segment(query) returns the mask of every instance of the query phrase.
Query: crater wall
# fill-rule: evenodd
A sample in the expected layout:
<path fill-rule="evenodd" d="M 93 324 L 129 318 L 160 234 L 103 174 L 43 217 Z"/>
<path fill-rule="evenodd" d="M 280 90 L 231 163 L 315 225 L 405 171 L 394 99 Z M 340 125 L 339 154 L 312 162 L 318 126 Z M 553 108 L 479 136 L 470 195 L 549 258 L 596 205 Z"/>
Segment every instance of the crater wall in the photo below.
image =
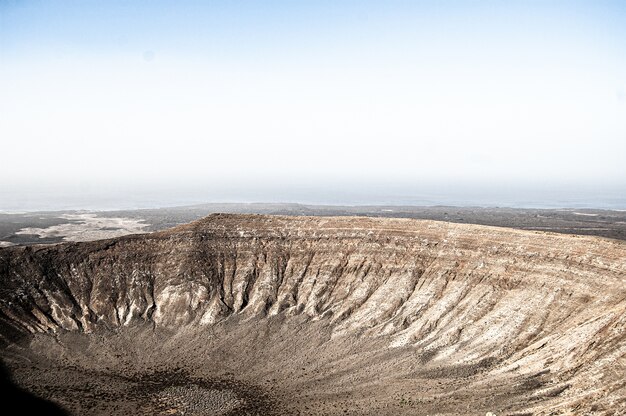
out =
<path fill-rule="evenodd" d="M 542 414 L 553 412 L 626 412 L 626 313 L 626 244 L 614 240 L 430 221 L 352 217 L 292 217 L 218 214 L 163 232 L 90 242 L 0 249 L 0 315 L 5 358 L 19 369 L 27 356 L 39 356 L 57 364 L 135 372 L 169 365 L 207 376 L 231 374 L 255 385 L 270 380 L 281 399 L 295 412 L 375 414 L 421 413 L 478 414 L 482 411 Z M 120 351 L 136 359 L 113 359 Z"/>

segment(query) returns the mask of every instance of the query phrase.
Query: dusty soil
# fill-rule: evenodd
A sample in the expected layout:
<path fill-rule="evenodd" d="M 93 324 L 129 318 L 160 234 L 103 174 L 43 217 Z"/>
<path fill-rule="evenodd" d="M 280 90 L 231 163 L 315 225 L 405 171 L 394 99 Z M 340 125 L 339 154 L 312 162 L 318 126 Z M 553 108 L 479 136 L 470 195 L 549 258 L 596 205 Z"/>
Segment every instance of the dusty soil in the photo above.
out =
<path fill-rule="evenodd" d="M 279 415 L 281 407 L 268 393 L 258 387 L 246 384 L 231 377 L 224 377 L 219 379 L 191 377 L 184 369 L 172 369 L 128 375 L 124 375 L 114 372 L 77 367 L 72 365 L 52 366 L 47 362 L 39 365 L 22 366 L 15 371 L 14 380 L 22 387 L 40 397 L 53 401 L 69 414 L 109 415 L 113 414 L 162 415 Z"/>

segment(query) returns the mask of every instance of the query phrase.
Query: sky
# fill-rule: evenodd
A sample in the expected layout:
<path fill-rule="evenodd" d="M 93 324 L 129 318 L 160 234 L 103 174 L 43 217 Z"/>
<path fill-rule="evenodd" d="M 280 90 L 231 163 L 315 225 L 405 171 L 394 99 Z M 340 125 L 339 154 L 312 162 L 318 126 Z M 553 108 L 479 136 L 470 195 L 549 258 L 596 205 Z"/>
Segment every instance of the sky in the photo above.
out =
<path fill-rule="evenodd" d="M 121 208 L 223 201 L 264 202 L 516 205 L 577 205 L 626 208 L 626 2 L 620 1 L 201 1 L 0 1 L 0 210 L 59 208 Z"/>

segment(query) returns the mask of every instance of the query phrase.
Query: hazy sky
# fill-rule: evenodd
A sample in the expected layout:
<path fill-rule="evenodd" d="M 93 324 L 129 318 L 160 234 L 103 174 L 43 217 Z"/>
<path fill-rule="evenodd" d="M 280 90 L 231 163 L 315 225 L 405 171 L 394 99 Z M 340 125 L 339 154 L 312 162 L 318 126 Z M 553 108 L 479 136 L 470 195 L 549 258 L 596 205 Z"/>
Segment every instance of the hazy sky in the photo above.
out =
<path fill-rule="evenodd" d="M 574 189 L 601 190 L 613 198 L 626 195 L 626 1 L 472 1 L 464 2 L 376 1 L 170 1 L 0 1 L 0 208 L 20 205 L 8 198 L 28 201 L 51 192 L 70 197 L 84 193 L 132 198 L 141 188 L 164 194 L 185 188 L 197 200 L 257 200 L 300 199 L 304 189 L 320 190 L 333 185 L 339 203 L 343 192 L 358 188 L 367 200 L 368 183 L 402 197 L 444 186 L 471 194 L 471 189 L 544 189 Z"/>

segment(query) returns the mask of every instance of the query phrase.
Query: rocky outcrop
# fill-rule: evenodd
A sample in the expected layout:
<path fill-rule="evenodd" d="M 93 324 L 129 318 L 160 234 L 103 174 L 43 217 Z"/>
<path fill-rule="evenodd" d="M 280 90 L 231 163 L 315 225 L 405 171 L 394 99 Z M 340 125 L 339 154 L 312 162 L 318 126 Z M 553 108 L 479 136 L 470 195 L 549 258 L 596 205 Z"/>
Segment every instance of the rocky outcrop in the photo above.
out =
<path fill-rule="evenodd" d="M 285 332 L 295 337 L 309 328 L 324 328 L 328 336 L 315 346 L 302 339 L 293 342 L 303 344 L 294 354 L 309 354 L 324 348 L 345 349 L 345 357 L 364 357 L 387 365 L 378 364 L 380 377 L 404 385 L 402 380 L 436 379 L 455 380 L 467 392 L 470 384 L 476 395 L 485 396 L 485 387 L 497 383 L 519 389 L 521 399 L 511 400 L 509 410 L 534 412 L 563 411 L 616 411 L 626 404 L 626 331 L 626 243 L 598 238 L 551 234 L 471 225 L 401 219 L 293 217 L 218 214 L 169 231 L 91 242 L 0 249 L 0 310 L 5 341 L 10 344 L 17 334 L 79 332 L 83 334 L 116 332 L 135 327 L 200 334 L 228 327 L 253 331 L 265 326 L 277 334 L 297 324 L 299 331 Z M 415 412 L 418 394 L 381 398 L 389 412 Z M 333 369 L 323 377 L 327 386 L 345 386 L 345 379 L 332 379 Z M 273 351 L 264 341 L 251 342 L 248 354 L 255 354 L 255 349 Z M 362 380 L 352 388 L 368 390 L 372 385 Z M 285 367 L 274 371 L 289 384 Z M 449 396 L 451 412 L 462 413 Z"/>

